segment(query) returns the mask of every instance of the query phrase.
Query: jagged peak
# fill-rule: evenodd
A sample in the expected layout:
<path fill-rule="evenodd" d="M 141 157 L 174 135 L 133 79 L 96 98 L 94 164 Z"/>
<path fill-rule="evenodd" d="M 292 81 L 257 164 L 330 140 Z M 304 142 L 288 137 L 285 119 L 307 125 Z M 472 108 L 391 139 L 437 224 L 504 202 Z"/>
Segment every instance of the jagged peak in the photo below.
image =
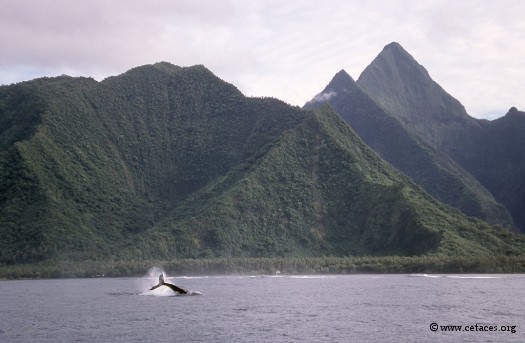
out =
<path fill-rule="evenodd" d="M 358 83 L 364 75 L 366 75 L 370 68 L 375 69 L 374 66 L 383 65 L 388 65 L 395 69 L 402 68 L 406 74 L 406 70 L 411 70 L 411 73 L 419 74 L 423 78 L 428 80 L 430 77 L 428 71 L 421 65 L 417 62 L 415 58 L 402 47 L 400 43 L 396 42 L 391 42 L 385 46 L 372 62 L 363 72 L 360 76 Z"/>
<path fill-rule="evenodd" d="M 438 83 L 433 80 L 426 69 L 410 54 L 398 42 L 393 42 L 386 45 L 381 52 L 362 73 L 356 83 L 374 97 L 380 97 L 394 99 L 404 98 L 406 102 L 402 107 L 406 108 L 414 99 L 421 98 L 421 92 L 424 88 L 428 99 L 436 99 L 434 108 L 429 107 L 429 112 L 444 112 L 441 110 L 436 110 L 437 107 L 446 107 L 450 106 L 455 107 L 451 110 L 450 108 L 446 109 L 444 113 L 448 113 L 453 112 L 462 117 L 467 117 L 468 115 L 462 105 L 442 88 Z M 416 112 L 409 110 L 405 115 Z"/>
<path fill-rule="evenodd" d="M 312 98 L 306 105 L 311 105 L 315 103 L 319 103 L 326 102 L 339 93 L 344 91 L 348 92 L 352 88 L 356 87 L 356 83 L 352 77 L 342 68 L 340 71 L 336 73 L 330 82 L 323 91 Z"/>
<path fill-rule="evenodd" d="M 403 52 L 408 54 L 408 52 L 404 49 L 400 43 L 394 41 L 384 46 L 383 51 L 392 51 Z"/>
<path fill-rule="evenodd" d="M 416 71 L 421 74 L 422 77 L 427 78 L 431 78 L 427 70 L 406 50 L 400 44 L 396 42 L 392 42 L 384 47 L 381 53 L 376 57 L 379 59 L 385 59 L 391 62 L 388 62 L 398 66 L 402 65 L 406 68 L 410 68 L 411 70 Z"/>
<path fill-rule="evenodd" d="M 337 78 L 344 78 L 349 79 L 353 81 L 354 81 L 352 77 L 343 69 L 342 69 L 334 75 L 334 79 Z"/>
<path fill-rule="evenodd" d="M 401 58 L 405 58 L 412 61 L 417 63 L 417 62 L 409 52 L 403 48 L 403 47 L 400 43 L 396 42 L 391 42 L 385 46 L 379 56 L 387 54 L 394 56 L 392 57 Z"/>
<path fill-rule="evenodd" d="M 503 118 L 525 118 L 525 112 L 523 112 L 517 109 L 516 107 L 512 106 L 508 111 Z"/>
<path fill-rule="evenodd" d="M 334 88 L 338 88 L 353 85 L 355 84 L 355 80 L 343 69 L 342 69 L 337 73 L 335 74 L 328 86 Z"/>

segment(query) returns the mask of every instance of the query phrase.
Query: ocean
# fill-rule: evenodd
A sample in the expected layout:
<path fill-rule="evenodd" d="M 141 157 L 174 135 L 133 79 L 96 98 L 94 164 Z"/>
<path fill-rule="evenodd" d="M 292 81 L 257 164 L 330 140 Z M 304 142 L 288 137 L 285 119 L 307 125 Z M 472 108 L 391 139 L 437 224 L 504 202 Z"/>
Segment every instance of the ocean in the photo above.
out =
<path fill-rule="evenodd" d="M 0 342 L 269 342 L 525 342 L 525 275 L 429 275 L 425 274 L 367 275 L 304 275 L 175 277 L 165 274 L 165 280 L 189 290 L 194 295 L 175 295 L 167 286 L 151 291 L 147 290 L 158 282 L 158 270 L 152 269 L 149 274 L 139 278 L 110 278 L 0 281 Z"/>

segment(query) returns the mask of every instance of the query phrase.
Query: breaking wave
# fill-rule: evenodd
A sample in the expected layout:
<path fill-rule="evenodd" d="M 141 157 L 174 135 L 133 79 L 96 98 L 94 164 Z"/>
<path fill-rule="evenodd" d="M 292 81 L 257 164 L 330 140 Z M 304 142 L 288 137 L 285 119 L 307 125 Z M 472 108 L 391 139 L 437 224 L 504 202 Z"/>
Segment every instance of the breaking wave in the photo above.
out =
<path fill-rule="evenodd" d="M 437 278 L 445 278 L 464 279 L 499 279 L 503 277 L 499 276 L 495 276 L 475 275 L 444 275 L 428 274 L 422 273 L 424 274 L 411 274 L 408 276 L 412 277 L 416 277 Z"/>

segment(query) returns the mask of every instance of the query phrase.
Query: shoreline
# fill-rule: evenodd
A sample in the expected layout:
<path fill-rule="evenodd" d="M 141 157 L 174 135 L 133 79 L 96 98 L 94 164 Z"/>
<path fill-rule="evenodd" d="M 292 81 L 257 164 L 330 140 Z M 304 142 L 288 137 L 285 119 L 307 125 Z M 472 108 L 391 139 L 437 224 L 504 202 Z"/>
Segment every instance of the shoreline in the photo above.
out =
<path fill-rule="evenodd" d="M 502 256 L 384 256 L 338 257 L 271 257 L 188 259 L 156 260 L 60 261 L 48 261 L 30 264 L 4 265 L 0 266 L 0 280 L 44 279 L 112 277 L 135 277 L 144 275 L 152 266 L 162 267 L 168 274 L 189 276 L 236 275 L 275 275 L 276 270 L 285 275 L 295 275 L 314 274 L 318 275 L 335 274 L 428 274 L 506 274 L 525 273 L 525 256 Z"/>

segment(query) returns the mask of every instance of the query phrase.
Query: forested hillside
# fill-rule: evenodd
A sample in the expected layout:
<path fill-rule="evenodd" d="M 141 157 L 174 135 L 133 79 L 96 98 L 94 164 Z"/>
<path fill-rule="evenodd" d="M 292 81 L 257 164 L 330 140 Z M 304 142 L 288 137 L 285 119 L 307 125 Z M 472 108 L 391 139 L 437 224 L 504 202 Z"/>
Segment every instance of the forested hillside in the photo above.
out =
<path fill-rule="evenodd" d="M 374 101 L 343 69 L 336 74 L 324 90 L 306 104 L 304 108 L 316 108 L 328 104 L 345 119 L 362 139 L 384 159 L 409 176 L 429 193 L 441 201 L 458 209 L 469 216 L 475 216 L 489 222 L 506 226 L 510 228 L 514 227 L 512 218 L 504 206 L 496 202 L 492 194 L 483 187 L 471 174 L 467 172 L 449 156 L 431 145 L 405 127 L 399 120 L 387 112 Z"/>
<path fill-rule="evenodd" d="M 369 96 L 389 114 L 399 120 L 408 131 L 417 136 L 434 148 L 447 155 L 477 179 L 485 188 L 489 190 L 497 201 L 507 207 L 516 226 L 525 232 L 525 162 L 525 122 L 523 113 L 512 107 L 506 115 L 492 121 L 476 119 L 468 115 L 464 107 L 431 78 L 428 71 L 397 43 L 390 43 L 383 50 L 361 74 L 357 83 Z"/>
<path fill-rule="evenodd" d="M 233 86 L 219 79 L 203 66 L 184 68 L 165 63 L 134 68 L 124 74 L 98 82 L 92 79 L 66 77 L 44 78 L 0 88 L 0 263 L 8 265 L 44 261 L 116 260 L 228 257 L 273 257 L 373 255 L 458 255 L 521 254 L 525 251 L 524 237 L 465 215 L 437 201 L 374 153 L 337 114 L 327 107 L 314 111 L 303 110 L 274 99 L 246 98 Z"/>

